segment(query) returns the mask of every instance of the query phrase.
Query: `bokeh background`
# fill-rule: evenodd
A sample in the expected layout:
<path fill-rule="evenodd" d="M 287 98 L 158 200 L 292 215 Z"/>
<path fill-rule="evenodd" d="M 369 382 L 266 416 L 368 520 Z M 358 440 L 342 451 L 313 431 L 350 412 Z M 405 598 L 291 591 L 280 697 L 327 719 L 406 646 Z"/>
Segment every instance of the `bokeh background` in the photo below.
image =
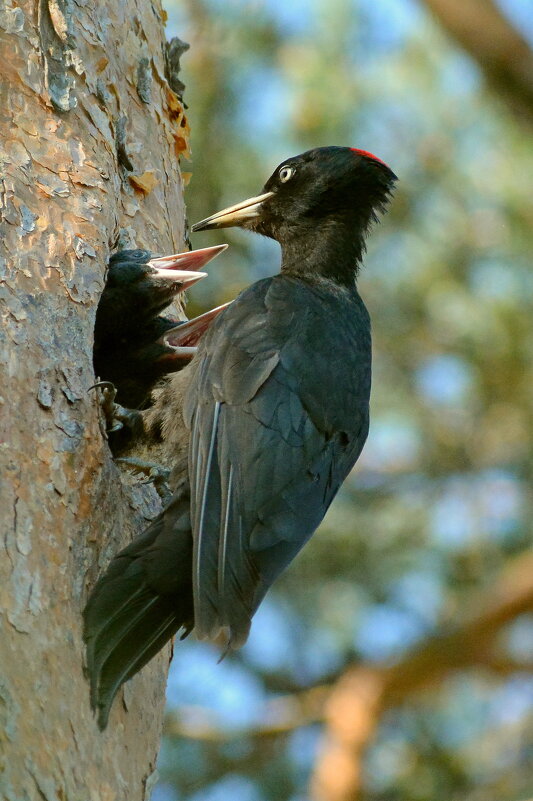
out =
<path fill-rule="evenodd" d="M 192 45 L 181 60 L 193 155 L 187 201 L 191 222 L 258 192 L 277 163 L 310 147 L 340 143 L 372 151 L 390 164 L 401 180 L 391 210 L 373 233 L 359 287 L 373 318 L 375 362 L 371 433 L 363 454 L 315 537 L 263 603 L 245 648 L 218 664 L 219 650 L 191 639 L 176 647 L 168 685 L 168 712 L 153 801 L 518 801 L 533 797 L 533 561 L 531 557 L 533 394 L 533 7 L 528 0 L 371 0 L 166 0 L 168 37 L 178 36 Z M 232 247 L 209 268 L 210 278 L 194 288 L 188 309 L 191 315 L 232 298 L 247 284 L 278 271 L 278 245 L 232 229 L 193 236 L 195 248 L 227 240 Z"/>

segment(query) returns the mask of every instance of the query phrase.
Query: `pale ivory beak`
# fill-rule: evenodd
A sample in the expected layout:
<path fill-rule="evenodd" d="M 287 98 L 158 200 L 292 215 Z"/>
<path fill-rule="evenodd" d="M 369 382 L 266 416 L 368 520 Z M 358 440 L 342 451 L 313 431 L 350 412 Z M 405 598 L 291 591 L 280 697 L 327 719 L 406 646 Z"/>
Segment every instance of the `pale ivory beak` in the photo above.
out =
<path fill-rule="evenodd" d="M 261 195 L 244 200 L 237 204 L 224 209 L 205 219 L 193 225 L 191 230 L 194 232 L 205 230 L 236 226 L 240 225 L 259 216 L 261 207 L 264 202 L 273 196 L 274 192 L 268 192 Z"/>

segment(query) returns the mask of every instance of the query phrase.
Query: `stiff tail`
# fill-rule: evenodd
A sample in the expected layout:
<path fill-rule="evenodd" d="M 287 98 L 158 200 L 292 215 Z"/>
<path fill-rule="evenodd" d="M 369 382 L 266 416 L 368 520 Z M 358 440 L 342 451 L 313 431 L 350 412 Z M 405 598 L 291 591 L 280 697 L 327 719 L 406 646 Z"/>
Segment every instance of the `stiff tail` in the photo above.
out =
<path fill-rule="evenodd" d="M 112 702 L 121 684 L 140 670 L 180 628 L 185 628 L 184 637 L 194 626 L 192 590 L 192 540 L 189 511 L 190 501 L 188 492 L 180 488 L 169 505 L 141 536 L 117 555 L 94 587 L 84 612 L 84 637 L 87 647 L 87 662 L 91 685 L 91 704 L 98 713 L 98 722 L 101 729 L 106 727 Z"/>

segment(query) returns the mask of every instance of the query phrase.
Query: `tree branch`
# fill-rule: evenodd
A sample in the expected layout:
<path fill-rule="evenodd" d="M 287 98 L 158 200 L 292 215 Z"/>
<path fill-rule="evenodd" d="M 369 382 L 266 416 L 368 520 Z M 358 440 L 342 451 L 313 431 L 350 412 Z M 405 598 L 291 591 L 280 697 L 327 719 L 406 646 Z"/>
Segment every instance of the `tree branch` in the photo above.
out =
<path fill-rule="evenodd" d="M 478 64 L 490 85 L 502 98 L 521 121 L 533 126 L 533 52 L 527 41 L 521 35 L 509 22 L 492 0 L 425 0 L 426 5 L 446 30 L 467 52 Z"/>
<path fill-rule="evenodd" d="M 471 611 L 464 621 L 453 630 L 430 638 L 394 665 L 354 666 L 345 672 L 331 693 L 327 703 L 325 715 L 327 729 L 322 751 L 317 763 L 311 786 L 311 797 L 316 801 L 355 801 L 359 796 L 361 780 L 361 768 L 364 751 L 375 731 L 384 710 L 400 703 L 412 693 L 435 685 L 450 672 L 481 664 L 500 673 L 515 669 L 531 669 L 531 665 L 520 665 L 491 652 L 496 637 L 503 627 L 520 615 L 533 609 L 533 553 L 528 553 L 515 559 L 502 573 L 492 586 L 463 607 Z"/>
<path fill-rule="evenodd" d="M 323 721 L 325 705 L 332 687 L 325 685 L 320 685 L 300 692 L 273 698 L 265 704 L 260 716 L 262 721 L 253 727 L 234 729 L 221 728 L 218 717 L 203 708 L 183 707 L 178 712 L 167 714 L 164 723 L 164 735 L 173 738 L 184 738 L 213 742 L 224 742 L 242 737 L 257 738 L 279 736 L 305 725 Z"/>
<path fill-rule="evenodd" d="M 241 737 L 260 739 L 281 736 L 299 727 L 325 721 L 327 729 L 323 749 L 312 780 L 311 797 L 317 801 L 355 801 L 360 791 L 361 766 L 364 752 L 385 710 L 402 702 L 413 693 L 435 685 L 451 672 L 481 665 L 499 676 L 531 670 L 531 663 L 520 662 L 501 654 L 494 647 L 494 642 L 502 627 L 523 613 L 533 609 L 533 554 L 525 554 L 507 567 L 491 587 L 463 606 L 470 611 L 466 620 L 452 630 L 426 640 L 394 665 L 357 665 L 349 667 L 334 685 L 322 685 L 274 698 L 265 704 L 257 725 L 243 729 L 224 729 L 216 715 L 204 709 L 189 707 L 166 716 L 164 730 L 166 737 L 195 739 L 210 743 L 222 743 Z"/>

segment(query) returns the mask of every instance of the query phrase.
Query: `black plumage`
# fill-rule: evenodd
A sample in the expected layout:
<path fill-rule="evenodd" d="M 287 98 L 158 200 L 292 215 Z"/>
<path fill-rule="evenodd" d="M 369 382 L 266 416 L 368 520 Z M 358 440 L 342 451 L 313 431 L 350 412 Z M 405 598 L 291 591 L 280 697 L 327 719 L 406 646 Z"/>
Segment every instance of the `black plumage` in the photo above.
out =
<path fill-rule="evenodd" d="M 187 532 L 178 526 L 175 510 L 169 506 L 156 524 L 177 535 L 168 537 L 156 560 L 159 538 L 151 539 L 149 552 L 139 542 L 135 549 L 143 587 L 150 570 L 152 592 L 170 601 L 174 626 L 194 627 L 199 637 L 214 638 L 224 632 L 229 647 L 239 647 L 247 638 L 252 617 L 269 587 L 315 531 L 341 484 L 359 456 L 367 435 L 371 369 L 370 319 L 355 285 L 368 227 L 384 207 L 396 179 L 390 168 L 371 154 L 347 148 L 319 148 L 284 162 L 269 179 L 261 194 L 202 221 L 193 230 L 239 225 L 279 240 L 282 248 L 281 274 L 253 284 L 216 318 L 199 344 L 198 352 L 187 370 L 188 383 L 183 412 L 190 434 L 188 465 L 191 529 Z M 149 641 L 158 622 L 148 616 L 132 637 L 127 618 L 134 590 L 118 566 L 120 554 L 96 587 L 89 603 L 86 630 L 94 701 L 101 711 L 100 722 L 104 725 L 116 686 L 147 661 L 137 657 L 143 641 Z M 173 381 L 171 377 L 151 413 L 160 416 L 172 459 Z M 105 621 L 114 602 L 124 623 L 108 632 Z M 156 561 L 166 574 L 165 593 L 158 592 Z M 184 571 L 192 585 L 192 598 L 184 593 Z M 185 541 L 191 547 L 190 562 L 184 565 Z M 101 607 L 99 597 L 106 592 L 106 605 Z M 174 572 L 167 570 L 170 557 Z"/>
<path fill-rule="evenodd" d="M 181 355 L 165 341 L 164 335 L 179 324 L 178 320 L 161 315 L 163 311 L 189 287 L 206 275 L 197 271 L 225 249 L 226 245 L 178 254 L 165 258 L 153 258 L 147 250 L 121 250 L 110 257 L 106 284 L 98 305 L 95 322 L 93 357 L 95 375 L 114 384 L 121 404 L 132 409 L 142 408 L 148 399 L 152 388 L 163 375 L 182 369 L 190 359 Z"/>
<path fill-rule="evenodd" d="M 252 616 L 275 577 L 285 568 L 318 526 L 337 490 L 361 452 L 368 431 L 368 403 L 371 375 L 369 318 L 354 287 L 332 291 L 328 281 L 318 277 L 307 283 L 285 274 L 256 283 L 233 303 L 230 311 L 216 320 L 200 345 L 200 353 L 191 367 L 193 373 L 185 406 L 185 420 L 191 431 L 189 456 L 194 550 L 193 573 L 196 633 L 201 637 L 214 637 L 226 627 L 230 645 L 237 647 L 246 640 Z M 332 335 L 331 319 L 343 320 Z"/>
<path fill-rule="evenodd" d="M 120 552 L 112 561 L 107 571 L 95 586 L 84 613 L 87 648 L 87 661 L 92 678 L 98 675 L 98 681 L 91 680 L 91 703 L 99 711 L 99 724 L 105 728 L 112 701 L 120 685 L 144 666 L 181 627 L 187 634 L 193 625 L 192 578 L 189 568 L 192 558 L 192 544 L 188 487 L 185 482 L 176 492 L 164 515 L 160 515 L 141 536 Z M 90 636 L 93 630 L 98 631 L 99 637 Z M 121 601 L 117 604 L 117 587 Z M 117 641 L 121 643 L 121 649 L 116 648 Z"/>

